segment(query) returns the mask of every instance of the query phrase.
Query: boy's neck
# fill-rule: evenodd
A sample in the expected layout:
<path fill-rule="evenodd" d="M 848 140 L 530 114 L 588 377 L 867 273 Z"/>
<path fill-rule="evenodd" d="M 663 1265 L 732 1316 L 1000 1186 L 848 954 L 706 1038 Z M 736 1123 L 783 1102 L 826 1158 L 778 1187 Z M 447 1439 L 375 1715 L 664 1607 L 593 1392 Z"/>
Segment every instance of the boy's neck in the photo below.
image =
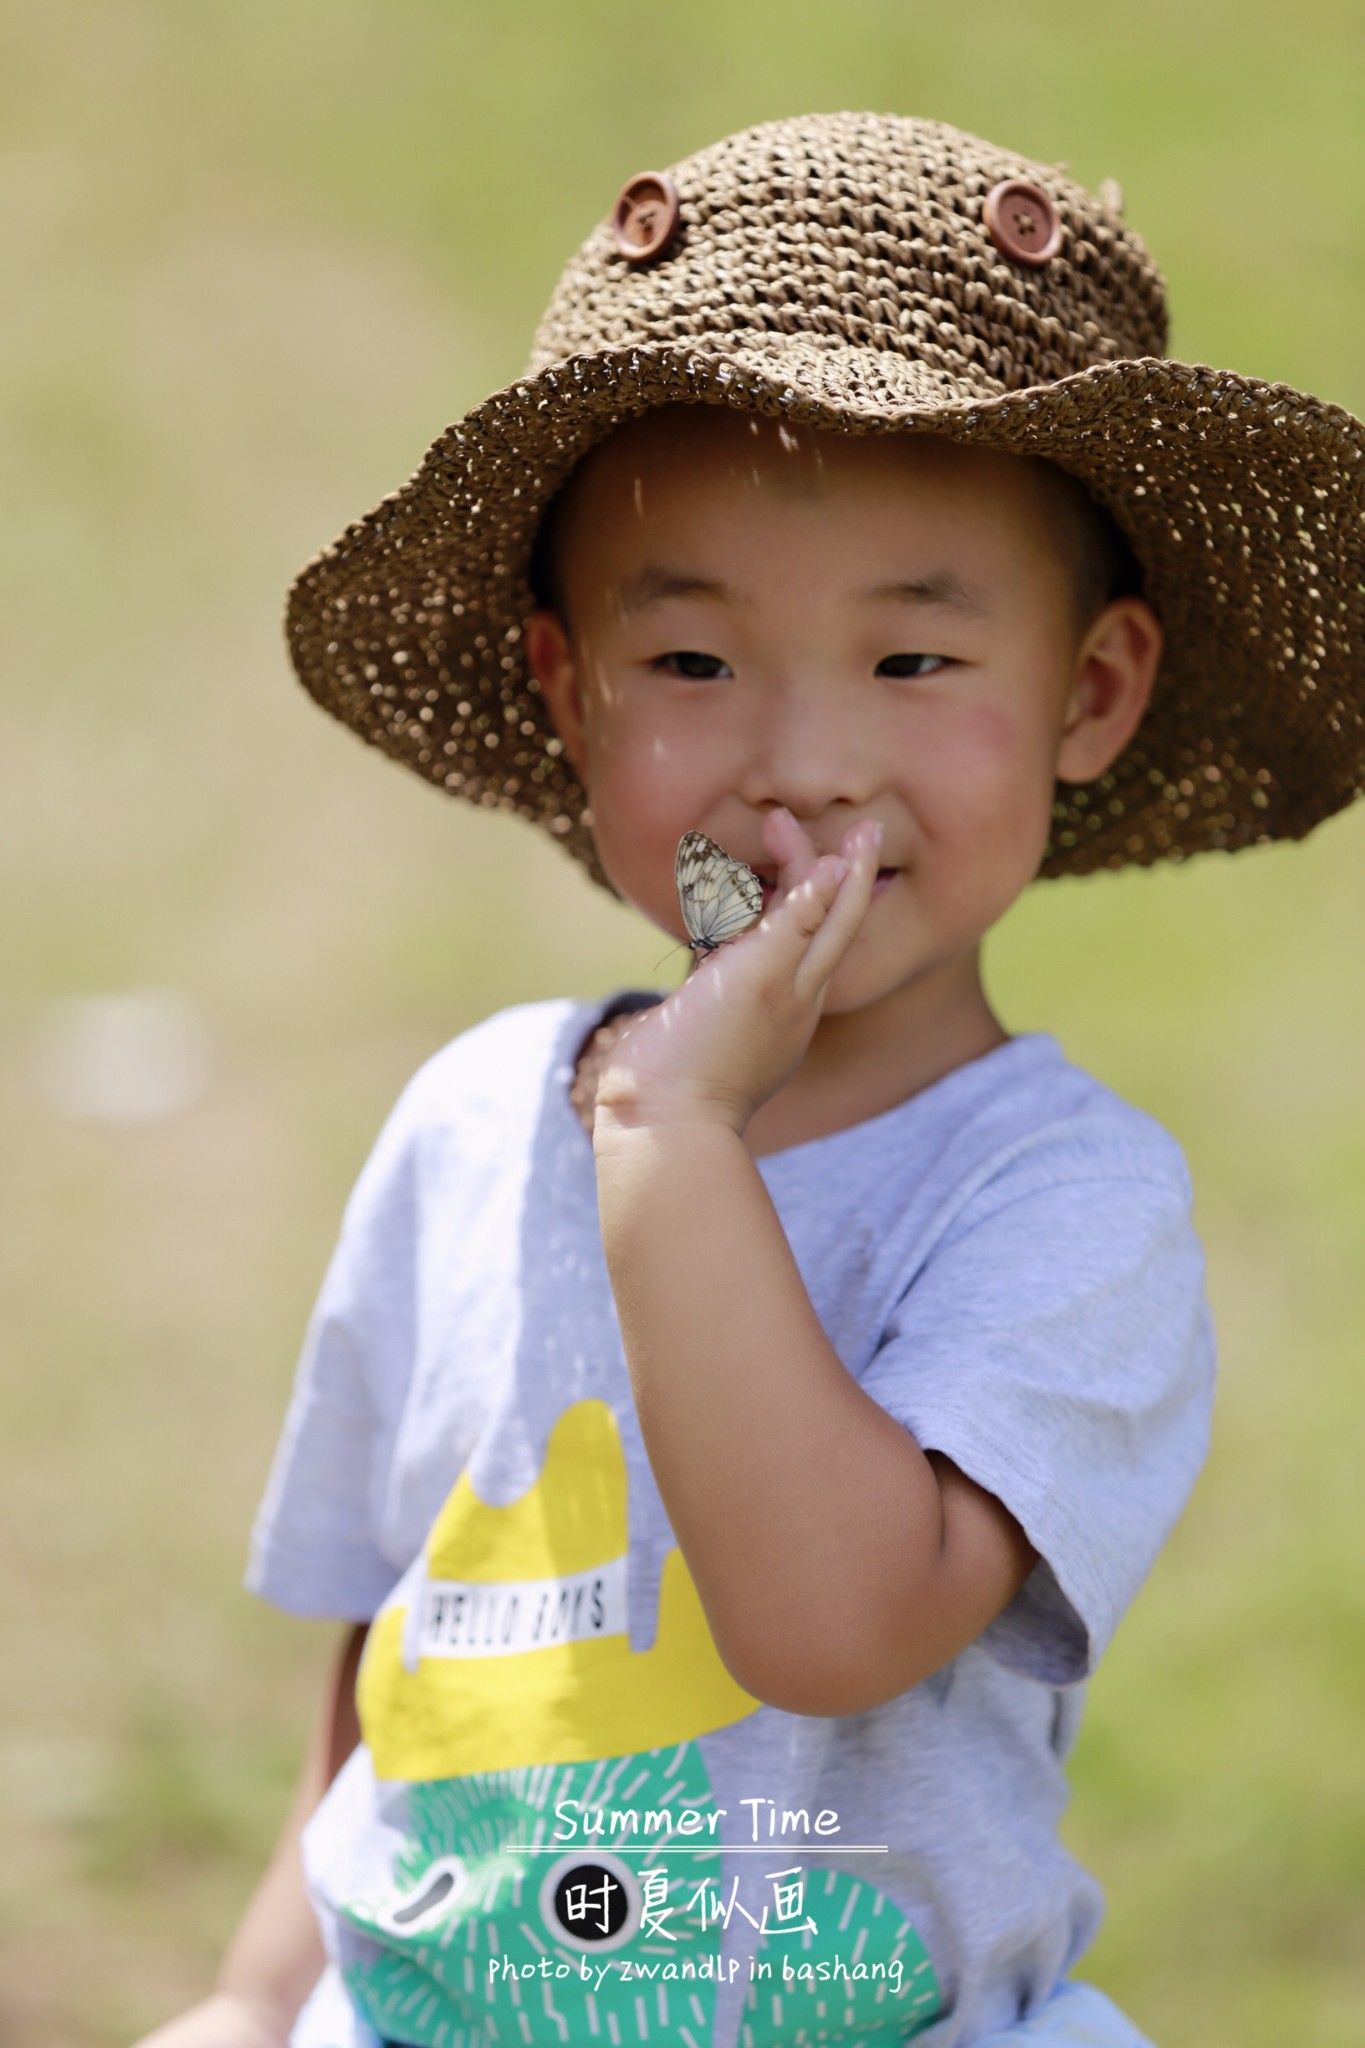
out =
<path fill-rule="evenodd" d="M 980 984 L 978 959 L 933 982 L 916 981 L 874 1005 L 822 1018 L 803 1062 L 781 1089 L 757 1110 L 745 1128 L 745 1143 L 755 1158 L 830 1134 L 888 1111 L 963 1065 L 1008 1042 L 1012 1035 L 995 1015 Z"/>

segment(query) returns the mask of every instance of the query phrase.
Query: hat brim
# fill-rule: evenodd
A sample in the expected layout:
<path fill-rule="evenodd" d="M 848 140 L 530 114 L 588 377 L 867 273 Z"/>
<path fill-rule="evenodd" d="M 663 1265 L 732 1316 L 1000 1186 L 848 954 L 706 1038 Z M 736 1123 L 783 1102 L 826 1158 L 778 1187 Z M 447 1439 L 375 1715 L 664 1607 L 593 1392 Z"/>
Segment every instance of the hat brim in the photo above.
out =
<path fill-rule="evenodd" d="M 770 345 L 710 351 L 670 342 L 612 350 L 555 361 L 487 397 L 436 437 L 415 473 L 304 567 L 288 591 L 285 632 L 296 674 L 320 705 L 426 780 L 479 804 L 516 811 L 548 830 L 610 890 L 593 848 L 583 789 L 562 751 L 520 647 L 522 622 L 535 603 L 525 573 L 543 509 L 578 460 L 617 423 L 664 402 L 721 403 L 827 429 L 923 431 L 1052 461 L 1075 476 L 1119 523 L 1145 572 L 1144 594 L 1163 625 L 1163 656 L 1144 720 L 1112 768 L 1089 784 L 1057 783 L 1051 832 L 1038 880 L 1302 836 L 1365 787 L 1365 574 L 1361 538 L 1365 493 L 1365 426 L 1345 409 L 1277 383 L 1155 355 L 1117 360 L 1018 391 L 972 390 L 945 370 L 889 352 L 776 335 Z"/>

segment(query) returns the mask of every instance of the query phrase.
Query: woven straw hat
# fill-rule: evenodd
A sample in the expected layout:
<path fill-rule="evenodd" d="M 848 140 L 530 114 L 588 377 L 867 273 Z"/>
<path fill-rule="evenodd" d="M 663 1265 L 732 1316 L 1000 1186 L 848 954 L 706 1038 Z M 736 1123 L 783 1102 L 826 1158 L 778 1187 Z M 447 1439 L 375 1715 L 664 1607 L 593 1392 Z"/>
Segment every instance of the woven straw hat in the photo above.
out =
<path fill-rule="evenodd" d="M 1050 460 L 1079 479 L 1127 537 L 1165 635 L 1163 656 L 1145 717 L 1116 762 L 1090 784 L 1058 783 L 1039 880 L 1303 836 L 1365 787 L 1365 426 L 1347 411 L 1285 385 L 1168 357 L 1164 281 L 1107 180 L 1098 198 L 1063 174 L 942 123 L 887 114 L 840 112 L 766 122 L 732 135 L 666 169 L 633 177 L 563 271 L 536 332 L 526 373 L 441 432 L 412 476 L 304 567 L 289 590 L 285 628 L 293 666 L 313 698 L 375 746 L 454 796 L 524 815 L 553 835 L 615 896 L 592 843 L 591 811 L 521 650 L 521 621 L 537 605 L 527 573 L 540 516 L 579 459 L 618 422 L 664 402 L 719 403 L 811 425 L 857 431 L 918 430 Z"/>

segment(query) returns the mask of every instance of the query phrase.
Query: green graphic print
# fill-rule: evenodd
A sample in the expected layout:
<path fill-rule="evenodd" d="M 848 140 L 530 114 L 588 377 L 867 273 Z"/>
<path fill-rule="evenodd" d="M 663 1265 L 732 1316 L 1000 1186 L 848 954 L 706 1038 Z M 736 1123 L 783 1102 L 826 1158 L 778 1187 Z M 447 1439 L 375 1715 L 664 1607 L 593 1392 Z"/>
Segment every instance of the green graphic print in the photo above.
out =
<path fill-rule="evenodd" d="M 504 2043 L 667 2043 L 699 2048 L 711 2040 L 724 1915 L 737 1910 L 722 1881 L 722 1852 L 708 1845 L 685 1855 L 587 1845 L 561 1853 L 528 1856 L 512 1845 L 543 1845 L 558 1802 L 657 1810 L 675 1801 L 703 1812 L 712 1802 L 697 1745 L 684 1746 L 555 1770 L 519 1770 L 414 1786 L 410 1793 L 411 1837 L 386 1898 L 346 1913 L 353 1927 L 393 1946 L 346 1975 L 351 1995 L 380 2035 L 430 2048 L 485 2048 Z M 740 1973 L 749 1980 L 739 2048 L 835 2043 L 892 2048 L 929 2022 L 940 2006 L 931 1966 L 913 1929 L 889 1897 L 841 1870 L 817 1870 L 783 1878 L 800 1905 L 785 1924 L 741 1876 L 737 1892 L 758 1927 Z M 772 1862 L 791 1872 L 790 1853 L 777 1843 Z"/>

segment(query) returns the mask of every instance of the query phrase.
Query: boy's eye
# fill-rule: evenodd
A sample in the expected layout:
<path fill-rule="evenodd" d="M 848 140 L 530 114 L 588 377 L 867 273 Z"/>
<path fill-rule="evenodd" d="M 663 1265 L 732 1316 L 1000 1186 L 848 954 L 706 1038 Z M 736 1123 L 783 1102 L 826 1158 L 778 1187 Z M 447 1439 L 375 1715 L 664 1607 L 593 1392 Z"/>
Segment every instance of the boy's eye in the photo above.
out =
<path fill-rule="evenodd" d="M 694 663 L 711 664 L 715 667 L 723 666 L 718 659 L 695 651 L 677 650 L 656 658 L 649 665 L 655 669 L 667 669 L 668 663 Z M 949 666 L 949 658 L 923 654 L 898 654 L 886 658 L 880 667 L 885 667 L 887 663 L 938 663 L 942 666 Z M 715 678 L 708 675 L 699 676 L 689 671 L 682 672 L 695 680 L 710 680 Z M 916 669 L 912 672 L 916 675 L 926 673 L 924 669 Z"/>
<path fill-rule="evenodd" d="M 667 664 L 675 662 L 686 663 L 710 663 L 716 666 L 722 666 L 717 658 L 693 651 L 678 650 L 668 653 L 653 660 L 649 665 L 654 669 L 665 669 Z M 714 679 L 709 676 L 694 677 L 690 679 L 705 680 Z"/>
<path fill-rule="evenodd" d="M 880 666 L 885 667 L 887 663 L 938 663 L 942 666 L 950 665 L 949 658 L 923 654 L 900 654 L 887 657 Z M 920 669 L 913 672 L 921 675 L 927 671 Z"/>

